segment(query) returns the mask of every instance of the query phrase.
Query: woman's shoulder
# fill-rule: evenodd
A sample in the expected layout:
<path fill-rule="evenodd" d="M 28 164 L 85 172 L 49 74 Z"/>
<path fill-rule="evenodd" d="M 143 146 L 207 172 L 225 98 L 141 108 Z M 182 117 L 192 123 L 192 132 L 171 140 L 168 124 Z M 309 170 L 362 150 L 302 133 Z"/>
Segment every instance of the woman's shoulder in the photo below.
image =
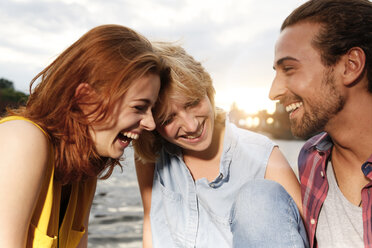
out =
<path fill-rule="evenodd" d="M 48 143 L 47 134 L 36 124 L 26 119 L 11 119 L 4 121 L 3 119 L 0 125 L 0 133 L 1 141 L 9 144 L 9 149 L 12 145 L 16 145 L 19 148 L 38 145 L 41 148 L 46 148 Z"/>
<path fill-rule="evenodd" d="M 6 130 L 22 131 L 23 130 L 29 132 L 36 133 L 40 133 L 46 134 L 45 132 L 39 125 L 32 121 L 26 118 L 22 117 L 18 117 L 10 116 L 11 117 L 6 117 L 2 119 L 0 119 L 0 128 Z"/>
<path fill-rule="evenodd" d="M 39 173 L 41 175 L 45 171 L 50 152 L 48 138 L 39 128 L 32 123 L 24 120 L 14 120 L 10 121 L 7 121 L 0 124 L 0 169 L 7 170 L 14 168 L 8 172 L 9 174 L 14 173 L 14 176 L 21 176 L 18 174 L 26 175 L 30 175 Z M 23 173 L 16 173 L 20 171 Z"/>
<path fill-rule="evenodd" d="M 52 168 L 48 162 L 49 154 L 49 148 L 47 138 L 44 134 L 38 127 L 27 121 L 19 119 L 3 121 L 0 125 L 0 188 L 4 189 L 0 193 L 3 201 L 0 212 L 6 212 L 8 217 L 4 218 L 5 215 L 0 216 L 0 219 L 6 223 L 3 227 L 7 225 L 11 227 L 15 226 L 22 227 L 19 231 L 20 235 L 27 235 L 27 230 L 33 215 L 33 212 L 38 203 L 39 195 L 46 179 L 46 173 L 48 168 Z"/>

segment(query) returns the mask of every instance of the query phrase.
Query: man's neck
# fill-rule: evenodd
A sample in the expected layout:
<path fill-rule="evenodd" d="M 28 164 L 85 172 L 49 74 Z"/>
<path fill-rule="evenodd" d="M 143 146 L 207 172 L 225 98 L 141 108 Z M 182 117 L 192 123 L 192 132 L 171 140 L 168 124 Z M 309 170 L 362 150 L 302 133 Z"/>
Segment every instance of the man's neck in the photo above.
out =
<path fill-rule="evenodd" d="M 353 98 L 349 96 L 347 102 L 342 110 L 335 117 L 330 120 L 325 129 L 331 137 L 334 143 L 333 156 L 338 156 L 340 160 L 351 166 L 356 165 L 360 169 L 361 164 L 365 162 L 369 158 L 372 153 L 372 93 L 364 92 Z"/>
<path fill-rule="evenodd" d="M 331 159 L 337 181 L 340 189 L 346 198 L 355 205 L 359 204 L 361 200 L 361 189 L 371 181 L 363 174 L 361 168 L 362 164 L 371 156 L 372 152 L 372 93 L 364 92 L 355 97 L 348 96 L 347 103 L 341 111 L 327 125 L 326 130 L 331 137 L 334 144 L 332 151 Z"/>

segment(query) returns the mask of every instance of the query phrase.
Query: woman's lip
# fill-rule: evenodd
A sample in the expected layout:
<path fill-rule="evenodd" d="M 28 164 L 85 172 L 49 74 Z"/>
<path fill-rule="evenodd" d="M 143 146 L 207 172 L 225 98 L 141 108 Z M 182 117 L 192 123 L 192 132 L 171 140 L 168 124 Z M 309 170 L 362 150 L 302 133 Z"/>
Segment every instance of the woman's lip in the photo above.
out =
<path fill-rule="evenodd" d="M 139 134 L 138 132 L 126 131 L 122 131 L 117 135 L 120 136 L 120 135 L 126 137 L 124 138 L 128 138 L 132 140 L 137 140 L 139 138 Z"/>
<path fill-rule="evenodd" d="M 128 141 L 124 141 L 118 138 L 117 141 L 121 148 L 124 149 L 129 146 L 130 143 L 132 141 L 128 139 Z"/>
<path fill-rule="evenodd" d="M 116 141 L 119 145 L 121 149 L 124 149 L 129 145 L 132 140 L 132 139 L 126 136 L 125 136 L 121 133 L 119 133 L 116 138 L 115 143 Z"/>
<path fill-rule="evenodd" d="M 193 143 L 197 143 L 201 141 L 201 139 L 202 141 L 205 135 L 206 131 L 205 123 L 207 122 L 204 121 L 201 126 L 203 129 L 203 130 L 199 137 L 191 139 L 181 136 L 179 137 L 182 139 L 186 141 L 186 142 Z"/>

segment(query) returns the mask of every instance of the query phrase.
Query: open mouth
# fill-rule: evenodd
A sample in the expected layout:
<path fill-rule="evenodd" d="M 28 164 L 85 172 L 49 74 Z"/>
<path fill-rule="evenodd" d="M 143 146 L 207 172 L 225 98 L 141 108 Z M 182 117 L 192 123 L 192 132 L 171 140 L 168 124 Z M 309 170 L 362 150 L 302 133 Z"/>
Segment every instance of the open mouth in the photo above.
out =
<path fill-rule="evenodd" d="M 135 133 L 127 132 L 120 132 L 117 136 L 117 137 L 121 142 L 125 143 L 129 143 L 133 140 L 137 140 L 139 137 L 139 135 Z"/>
<path fill-rule="evenodd" d="M 303 104 L 302 102 L 295 102 L 297 103 L 293 103 L 286 106 L 286 110 L 290 115 L 296 110 L 300 107 L 304 105 Z"/>
<path fill-rule="evenodd" d="M 187 139 L 196 139 L 201 137 L 203 133 L 204 129 L 204 122 L 203 122 L 198 129 L 194 134 L 183 135 L 180 137 Z"/>

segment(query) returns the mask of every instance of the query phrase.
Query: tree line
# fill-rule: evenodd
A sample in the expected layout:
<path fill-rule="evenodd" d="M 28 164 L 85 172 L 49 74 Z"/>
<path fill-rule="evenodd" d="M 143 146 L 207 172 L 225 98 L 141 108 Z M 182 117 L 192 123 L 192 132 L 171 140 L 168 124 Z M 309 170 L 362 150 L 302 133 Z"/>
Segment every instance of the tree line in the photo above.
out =
<path fill-rule="evenodd" d="M 4 78 L 0 78 L 0 115 L 4 114 L 6 110 L 7 107 L 13 108 L 14 107 L 25 104 L 28 98 L 28 95 L 22 92 L 15 90 L 13 82 L 8 80 Z"/>

